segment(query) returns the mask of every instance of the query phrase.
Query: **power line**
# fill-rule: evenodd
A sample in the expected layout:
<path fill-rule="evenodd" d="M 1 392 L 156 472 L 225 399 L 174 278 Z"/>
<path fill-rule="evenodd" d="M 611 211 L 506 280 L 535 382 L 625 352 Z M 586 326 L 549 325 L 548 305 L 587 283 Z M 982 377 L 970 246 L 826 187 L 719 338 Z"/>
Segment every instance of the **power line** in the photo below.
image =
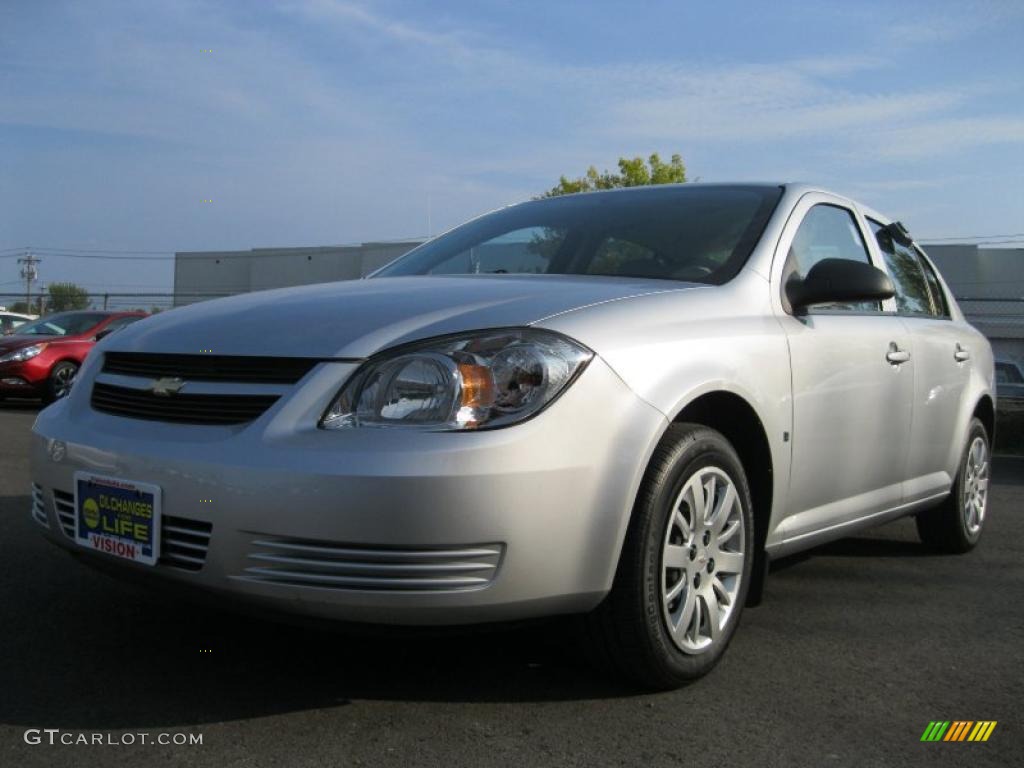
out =
<path fill-rule="evenodd" d="M 985 235 L 960 236 L 954 237 L 928 238 L 921 238 L 923 242 L 960 241 L 972 240 L 976 241 L 996 239 L 1024 238 L 1024 233 L 1013 233 L 1009 234 Z"/>
<path fill-rule="evenodd" d="M 107 254 L 131 254 L 154 255 L 173 255 L 174 251 L 166 250 L 143 250 L 121 249 L 96 249 L 73 247 L 49 246 L 30 246 L 26 246 L 5 248 L 0 251 L 6 251 L 19 250 L 24 251 L 31 250 L 39 252 L 44 251 Z"/>
<path fill-rule="evenodd" d="M 154 260 L 174 259 L 178 252 L 169 250 L 98 249 L 71 247 L 34 246 L 0 248 L 0 258 L 9 258 L 28 251 L 53 256 L 76 258 L 118 258 L 146 260 L 148 256 Z M 260 256 L 262 251 L 291 250 L 307 249 L 311 250 L 359 247 L 379 243 L 419 243 L 428 239 L 428 236 L 408 236 L 318 245 L 279 246 L 268 246 L 249 249 L 235 249 L 213 250 L 212 253 L 222 254 L 221 258 Z M 196 253 L 196 251 L 183 251 L 180 253 Z"/>
<path fill-rule="evenodd" d="M 161 256 L 151 256 L 141 255 L 137 256 L 121 255 L 110 255 L 86 253 L 62 252 L 57 252 L 45 249 L 34 249 L 34 253 L 38 253 L 55 258 L 65 258 L 95 260 L 130 261 L 169 261 L 175 258 L 173 255 Z M 0 259 L 7 258 L 15 258 L 20 255 L 16 253 L 9 254 L 0 254 Z"/>
<path fill-rule="evenodd" d="M 979 248 L 983 248 L 987 246 L 1015 246 L 1024 245 L 1024 240 L 1018 239 L 1013 240 L 984 240 L 973 243 L 966 241 L 959 241 L 955 243 L 937 243 L 933 240 L 923 240 L 917 241 L 924 246 L 934 246 L 937 248 L 944 248 L 958 246 L 976 246 Z"/>

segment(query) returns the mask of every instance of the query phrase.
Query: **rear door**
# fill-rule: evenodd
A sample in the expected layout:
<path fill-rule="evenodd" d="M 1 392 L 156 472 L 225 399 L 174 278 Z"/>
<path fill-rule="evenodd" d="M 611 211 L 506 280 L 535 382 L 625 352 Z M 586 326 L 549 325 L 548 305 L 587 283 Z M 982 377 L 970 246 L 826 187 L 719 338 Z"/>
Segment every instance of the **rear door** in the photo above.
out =
<path fill-rule="evenodd" d="M 782 531 L 785 540 L 797 540 L 901 505 L 910 431 L 914 376 L 910 335 L 890 302 L 834 305 L 811 308 L 806 314 L 794 315 L 781 289 L 794 271 L 801 275 L 822 258 L 846 258 L 878 265 L 874 252 L 868 248 L 863 219 L 842 199 L 821 193 L 810 193 L 800 200 L 783 233 L 774 261 L 772 287 L 779 294 L 777 311 L 790 346 L 793 402 L 792 457 L 788 514 Z"/>
<path fill-rule="evenodd" d="M 874 241 L 896 289 L 896 309 L 910 331 L 914 350 L 914 389 L 912 422 L 905 491 L 906 501 L 911 502 L 946 492 L 952 483 L 950 456 L 960 454 L 954 445 L 971 367 L 971 345 L 977 341 L 952 320 L 949 303 L 933 267 L 914 246 L 902 246 L 890 237 L 880 222 L 867 218 Z"/>

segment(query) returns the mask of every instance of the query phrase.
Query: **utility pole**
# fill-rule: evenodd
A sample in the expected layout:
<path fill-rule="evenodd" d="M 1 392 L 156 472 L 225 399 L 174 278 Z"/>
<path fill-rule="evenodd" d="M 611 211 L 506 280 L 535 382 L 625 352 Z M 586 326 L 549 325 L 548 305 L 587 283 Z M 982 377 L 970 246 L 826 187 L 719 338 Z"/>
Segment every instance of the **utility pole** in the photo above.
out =
<path fill-rule="evenodd" d="M 22 265 L 20 275 L 26 282 L 26 314 L 31 314 L 31 285 L 38 277 L 38 272 L 36 266 L 41 260 L 29 251 L 24 257 L 18 259 L 18 263 Z"/>

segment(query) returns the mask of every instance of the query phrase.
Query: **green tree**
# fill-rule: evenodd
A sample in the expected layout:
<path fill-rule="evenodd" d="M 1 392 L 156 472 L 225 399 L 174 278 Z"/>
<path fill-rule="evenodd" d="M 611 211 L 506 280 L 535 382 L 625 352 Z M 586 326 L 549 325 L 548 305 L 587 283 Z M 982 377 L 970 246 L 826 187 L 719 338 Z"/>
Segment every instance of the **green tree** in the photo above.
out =
<path fill-rule="evenodd" d="M 88 292 L 84 289 L 70 282 L 64 283 L 50 283 L 49 288 L 49 297 L 47 304 L 49 311 L 54 312 L 85 309 L 90 306 L 90 300 Z"/>
<path fill-rule="evenodd" d="M 652 153 L 646 162 L 639 156 L 632 158 L 620 157 L 618 161 L 619 173 L 598 172 L 595 166 L 590 166 L 583 177 L 570 179 L 562 175 L 557 185 L 540 196 L 546 198 L 576 193 L 619 188 L 687 182 L 686 169 L 680 154 L 673 154 L 666 164 L 657 153 Z M 645 256 L 643 247 L 621 241 L 611 241 L 605 245 L 592 266 L 597 273 L 616 274 L 621 265 Z M 549 229 L 532 237 L 529 247 L 530 251 L 548 260 L 555 258 L 565 234 Z"/>
<path fill-rule="evenodd" d="M 673 154 L 670 161 L 666 164 L 656 152 L 645 161 L 639 156 L 632 158 L 620 157 L 618 163 L 619 173 L 615 174 L 606 170 L 600 174 L 595 166 L 590 166 L 584 176 L 574 179 L 561 176 L 558 184 L 543 194 L 542 197 L 551 197 L 582 192 L 618 188 L 686 182 L 686 169 L 680 154 Z"/>

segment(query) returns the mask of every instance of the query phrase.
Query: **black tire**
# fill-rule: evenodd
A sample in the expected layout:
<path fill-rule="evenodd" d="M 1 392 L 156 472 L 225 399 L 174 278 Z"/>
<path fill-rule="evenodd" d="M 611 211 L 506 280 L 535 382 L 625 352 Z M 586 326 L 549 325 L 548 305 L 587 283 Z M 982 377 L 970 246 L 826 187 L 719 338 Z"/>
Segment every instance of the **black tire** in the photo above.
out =
<path fill-rule="evenodd" d="M 79 366 L 71 361 L 61 361 L 52 368 L 44 389 L 43 396 L 44 403 L 49 404 L 67 395 L 70 390 L 69 382 L 77 373 Z"/>
<path fill-rule="evenodd" d="M 737 626 L 751 580 L 751 568 L 754 557 L 754 532 L 750 491 L 741 461 L 730 443 L 719 432 L 697 424 L 672 424 L 654 452 L 646 471 L 630 521 L 611 592 L 596 610 L 585 618 L 585 640 L 592 655 L 630 681 L 652 691 L 674 688 L 701 677 L 713 668 L 725 650 Z M 725 473 L 735 489 L 741 509 L 742 566 L 738 566 L 739 583 L 720 634 L 705 649 L 685 651 L 674 641 L 663 608 L 662 588 L 670 586 L 662 557 L 663 548 L 678 531 L 671 529 L 675 505 L 688 480 L 703 469 L 713 467 Z M 693 568 L 707 568 L 705 589 L 715 590 L 713 549 L 709 547 L 696 557 L 689 548 Z M 697 608 L 697 632 L 705 626 Z M 704 617 L 709 615 L 708 601 L 702 602 Z M 690 578 L 687 571 L 679 571 L 680 580 Z M 714 605 L 726 604 L 715 594 Z M 704 570 L 694 572 L 699 579 Z M 691 592 L 688 580 L 685 593 Z"/>
<path fill-rule="evenodd" d="M 979 437 L 984 442 L 985 454 L 988 469 L 985 479 L 990 480 L 991 454 L 991 443 L 986 428 L 979 419 L 973 418 L 969 426 L 968 435 L 961 458 L 960 465 L 949 496 L 938 506 L 920 513 L 916 517 L 916 525 L 921 540 L 929 547 L 937 551 L 951 553 L 965 553 L 974 548 L 980 539 L 986 517 L 987 492 L 982 514 L 974 531 L 968 524 L 965 508 L 971 483 L 969 476 L 969 459 L 972 446 Z"/>

